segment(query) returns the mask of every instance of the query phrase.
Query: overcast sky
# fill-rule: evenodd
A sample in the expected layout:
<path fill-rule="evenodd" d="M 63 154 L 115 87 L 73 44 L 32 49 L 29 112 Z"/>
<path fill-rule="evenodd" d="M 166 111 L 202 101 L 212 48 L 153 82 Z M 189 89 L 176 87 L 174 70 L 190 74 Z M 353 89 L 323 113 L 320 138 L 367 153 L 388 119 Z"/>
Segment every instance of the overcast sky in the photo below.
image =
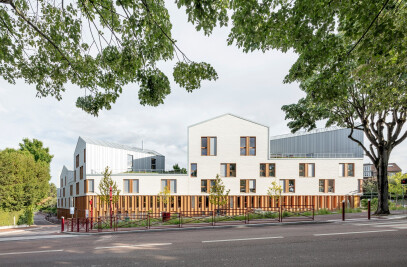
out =
<path fill-rule="evenodd" d="M 210 37 L 205 37 L 202 32 L 196 32 L 193 25 L 189 24 L 184 11 L 178 10 L 171 0 L 167 5 L 173 25 L 173 36 L 184 53 L 193 61 L 204 61 L 213 65 L 220 78 L 214 82 L 204 82 L 201 88 L 192 93 L 188 93 L 176 85 L 172 79 L 172 69 L 175 62 L 166 62 L 160 65 L 171 81 L 172 93 L 166 99 L 164 104 L 158 107 L 140 106 L 138 98 L 138 85 L 127 86 L 118 100 L 109 111 L 102 111 L 98 117 L 94 117 L 75 107 L 76 97 L 85 93 L 76 87 L 68 85 L 61 101 L 50 98 L 36 98 L 35 85 L 29 85 L 21 81 L 14 85 L 9 84 L 0 77 L 0 150 L 8 147 L 16 149 L 24 137 L 41 139 L 54 156 L 51 166 L 51 181 L 59 186 L 58 181 L 62 166 L 66 165 L 69 169 L 73 169 L 73 154 L 78 137 L 83 136 L 140 147 L 144 140 L 144 148 L 153 149 L 166 156 L 166 166 L 169 170 L 176 162 L 182 167 L 186 167 L 187 157 L 187 126 L 226 113 L 232 113 L 255 121 L 270 126 L 270 136 L 289 133 L 281 105 L 293 103 L 303 96 L 297 84 L 282 84 L 283 79 L 296 58 L 296 54 L 273 51 L 264 54 L 260 52 L 245 54 L 234 46 L 226 46 L 228 29 L 216 29 Z M 392 151 L 391 161 L 397 162 L 403 170 L 407 171 L 407 141 Z"/>

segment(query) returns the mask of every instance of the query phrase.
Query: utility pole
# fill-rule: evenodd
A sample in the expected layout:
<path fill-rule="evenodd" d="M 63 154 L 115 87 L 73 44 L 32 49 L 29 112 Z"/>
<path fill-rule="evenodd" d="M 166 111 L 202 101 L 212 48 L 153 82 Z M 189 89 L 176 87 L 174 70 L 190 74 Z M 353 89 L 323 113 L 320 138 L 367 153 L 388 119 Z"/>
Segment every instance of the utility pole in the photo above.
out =
<path fill-rule="evenodd" d="M 109 192 L 110 198 L 109 197 L 110 207 L 110 228 L 112 228 L 112 217 L 113 213 L 112 208 L 112 186 L 110 186 L 110 194 Z"/>

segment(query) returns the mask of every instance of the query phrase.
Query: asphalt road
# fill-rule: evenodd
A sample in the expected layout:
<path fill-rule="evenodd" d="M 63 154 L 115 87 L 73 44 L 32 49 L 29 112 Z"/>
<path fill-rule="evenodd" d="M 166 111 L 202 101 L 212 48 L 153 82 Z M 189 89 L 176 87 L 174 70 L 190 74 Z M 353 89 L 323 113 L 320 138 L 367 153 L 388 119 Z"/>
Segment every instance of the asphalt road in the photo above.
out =
<path fill-rule="evenodd" d="M 393 219 L 395 220 L 381 219 L 372 221 L 360 220 L 319 224 L 250 227 L 198 230 L 155 232 L 119 234 L 113 235 L 82 236 L 57 234 L 57 226 L 45 226 L 48 230 L 42 233 L 28 235 L 19 233 L 0 234 L 0 266 L 48 266 L 63 265 L 86 266 L 238 266 L 296 266 L 300 265 L 321 266 L 407 266 L 407 219 Z"/>

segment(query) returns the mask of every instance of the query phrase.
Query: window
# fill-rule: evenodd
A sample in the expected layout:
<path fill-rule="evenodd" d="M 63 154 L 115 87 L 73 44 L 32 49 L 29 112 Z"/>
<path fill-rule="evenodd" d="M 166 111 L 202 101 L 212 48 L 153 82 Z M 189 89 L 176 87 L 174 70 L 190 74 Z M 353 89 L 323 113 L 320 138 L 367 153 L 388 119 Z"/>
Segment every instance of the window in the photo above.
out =
<path fill-rule="evenodd" d="M 87 182 L 88 184 L 87 189 L 88 187 L 88 192 L 93 193 L 94 193 L 94 180 L 92 179 L 88 179 Z"/>
<path fill-rule="evenodd" d="M 332 179 L 323 179 L 319 180 L 319 192 L 324 193 L 334 193 L 335 191 L 335 185 L 334 187 L 335 181 Z"/>
<path fill-rule="evenodd" d="M 83 166 L 81 166 L 80 169 L 80 179 L 83 179 Z"/>
<path fill-rule="evenodd" d="M 126 179 L 123 180 L 124 186 L 124 193 L 130 193 L 130 180 Z"/>
<path fill-rule="evenodd" d="M 204 156 L 216 156 L 217 154 L 217 138 L 215 137 L 201 137 L 201 155 Z"/>
<path fill-rule="evenodd" d="M 72 171 L 74 172 L 74 181 L 76 181 L 76 170 Z M 66 181 L 66 177 L 65 180 Z M 66 182 L 64 183 L 66 184 Z"/>
<path fill-rule="evenodd" d="M 132 180 L 131 181 L 131 192 L 134 193 L 139 193 L 139 181 L 138 179 L 134 179 Z"/>
<path fill-rule="evenodd" d="M 84 163 L 86 163 L 86 147 L 84 150 Z"/>
<path fill-rule="evenodd" d="M 191 177 L 197 177 L 197 163 L 191 163 Z"/>
<path fill-rule="evenodd" d="M 80 167 L 79 166 L 79 155 L 80 154 L 76 155 L 76 168 Z"/>
<path fill-rule="evenodd" d="M 240 192 L 243 193 L 255 193 L 256 191 L 256 180 L 253 180 L 244 179 L 240 180 Z"/>
<path fill-rule="evenodd" d="M 132 171 L 133 169 L 133 155 L 128 154 L 127 157 L 127 167 L 128 171 Z"/>
<path fill-rule="evenodd" d="M 168 179 L 165 179 L 161 180 L 161 190 L 163 191 L 166 186 L 170 191 L 170 193 L 176 193 L 177 191 L 176 184 L 176 180 L 174 179 L 170 180 Z"/>
<path fill-rule="evenodd" d="M 65 188 L 63 188 L 63 197 L 65 197 Z"/>
<path fill-rule="evenodd" d="M 73 185 L 70 185 L 70 196 L 74 195 L 73 194 Z"/>
<path fill-rule="evenodd" d="M 194 209 L 195 209 L 195 196 L 192 196 L 191 199 L 191 208 Z"/>
<path fill-rule="evenodd" d="M 79 195 L 79 183 L 80 182 L 76 183 L 76 195 Z"/>
<path fill-rule="evenodd" d="M 275 163 L 269 163 L 267 164 L 260 164 L 260 177 L 275 177 Z"/>
<path fill-rule="evenodd" d="M 65 185 L 66 187 L 66 182 L 67 180 L 65 175 L 65 177 Z M 75 172 L 75 171 L 74 170 L 74 172 Z"/>
<path fill-rule="evenodd" d="M 154 170 L 156 169 L 156 160 L 157 159 L 153 158 L 151 160 L 151 169 Z"/>
<path fill-rule="evenodd" d="M 236 177 L 236 164 L 226 163 L 228 164 L 224 163 L 226 164 L 221 164 L 221 172 L 220 170 L 221 176 L 226 177 Z"/>
<path fill-rule="evenodd" d="M 245 156 L 255 156 L 256 154 L 256 137 L 240 137 L 240 155 Z"/>
<path fill-rule="evenodd" d="M 287 179 L 283 180 L 280 180 L 280 186 L 281 184 L 283 188 L 283 192 L 286 193 L 295 193 L 295 180 Z"/>
<path fill-rule="evenodd" d="M 208 181 L 206 180 L 201 180 L 201 192 L 204 193 L 208 193 Z"/>
<path fill-rule="evenodd" d="M 64 186 L 63 185 L 63 179 L 60 179 L 60 187 Z"/>
<path fill-rule="evenodd" d="M 299 176 L 302 177 L 315 177 L 315 164 L 313 163 L 300 163 L 299 166 Z"/>
<path fill-rule="evenodd" d="M 339 166 L 339 176 L 342 177 L 354 177 L 354 163 L 340 163 Z"/>

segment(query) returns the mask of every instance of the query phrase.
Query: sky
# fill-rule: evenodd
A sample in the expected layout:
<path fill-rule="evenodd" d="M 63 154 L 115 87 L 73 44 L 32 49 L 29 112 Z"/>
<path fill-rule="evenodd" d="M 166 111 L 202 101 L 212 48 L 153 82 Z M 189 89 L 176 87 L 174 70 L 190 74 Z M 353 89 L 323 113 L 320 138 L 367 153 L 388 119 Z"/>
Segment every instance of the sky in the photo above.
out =
<path fill-rule="evenodd" d="M 35 85 L 30 85 L 21 80 L 14 85 L 9 84 L 0 77 L 0 150 L 6 148 L 17 148 L 23 138 L 35 138 L 41 140 L 54 156 L 51 165 L 51 181 L 58 185 L 59 178 L 63 165 L 73 170 L 73 155 L 78 137 L 82 136 L 139 147 L 144 143 L 144 148 L 154 150 L 166 156 L 166 168 L 171 169 L 176 162 L 182 167 L 187 167 L 187 126 L 227 113 L 231 113 L 269 126 L 271 136 L 289 133 L 284 113 L 281 109 L 282 105 L 294 103 L 304 95 L 297 84 L 283 84 L 283 80 L 297 57 L 293 52 L 283 53 L 276 51 L 244 53 L 235 46 L 227 46 L 228 28 L 217 28 L 209 38 L 201 32 L 197 32 L 192 24 L 188 23 L 184 10 L 178 10 L 172 0 L 167 5 L 173 26 L 172 34 L 181 50 L 193 61 L 204 61 L 212 64 L 219 76 L 218 81 L 203 81 L 201 88 L 189 93 L 176 85 L 172 78 L 172 71 L 175 61 L 161 63 L 160 66 L 170 79 L 172 92 L 165 100 L 164 104 L 157 107 L 142 106 L 138 102 L 138 84 L 129 85 L 124 88 L 123 93 L 110 110 L 100 112 L 99 117 L 94 117 L 75 107 L 76 97 L 84 95 L 84 91 L 68 84 L 60 102 L 51 97 L 41 98 L 36 97 Z M 407 141 L 393 150 L 390 161 L 395 162 L 407 172 Z"/>

